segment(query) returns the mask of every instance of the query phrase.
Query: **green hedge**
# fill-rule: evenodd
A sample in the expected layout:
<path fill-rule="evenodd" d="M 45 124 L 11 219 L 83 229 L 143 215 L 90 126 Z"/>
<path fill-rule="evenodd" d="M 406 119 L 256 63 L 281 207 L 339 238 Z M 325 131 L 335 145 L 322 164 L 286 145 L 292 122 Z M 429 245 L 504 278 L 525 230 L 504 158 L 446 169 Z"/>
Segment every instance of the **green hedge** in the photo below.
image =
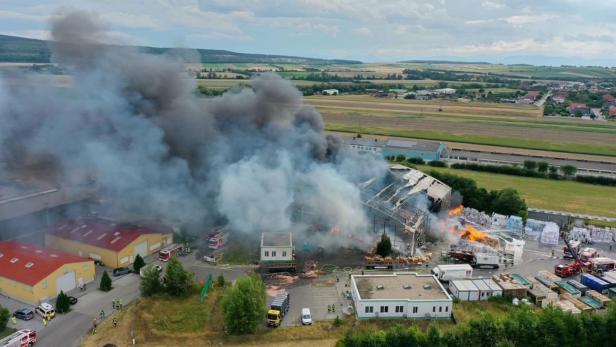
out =
<path fill-rule="evenodd" d="M 398 326 L 382 331 L 367 331 L 359 333 L 350 332 L 338 342 L 337 347 L 396 347 L 400 346 L 435 347 L 457 347 L 461 346 L 484 347 L 507 346 L 542 347 L 614 347 L 613 334 L 616 328 L 616 311 L 612 306 L 606 314 L 583 314 L 573 315 L 552 307 L 537 313 L 526 307 L 522 307 L 499 319 L 489 314 L 481 314 L 476 318 L 446 330 L 442 330 L 435 325 L 431 325 L 426 331 L 420 330 L 417 326 L 405 327 Z"/>

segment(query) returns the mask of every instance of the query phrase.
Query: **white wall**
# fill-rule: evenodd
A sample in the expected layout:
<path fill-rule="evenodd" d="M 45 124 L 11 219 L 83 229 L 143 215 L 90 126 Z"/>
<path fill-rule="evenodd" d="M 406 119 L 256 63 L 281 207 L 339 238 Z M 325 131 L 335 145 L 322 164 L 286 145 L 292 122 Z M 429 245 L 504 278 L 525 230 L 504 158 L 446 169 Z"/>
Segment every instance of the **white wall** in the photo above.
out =
<path fill-rule="evenodd" d="M 260 257 L 261 261 L 293 261 L 293 247 L 287 246 L 289 247 L 261 247 L 261 255 Z M 275 256 L 273 255 L 275 251 Z"/>
<path fill-rule="evenodd" d="M 358 318 L 435 318 L 449 318 L 452 311 L 452 301 L 448 300 L 418 300 L 414 301 L 408 300 L 355 300 L 355 305 L 356 313 Z M 381 312 L 381 306 L 388 306 L 387 312 Z M 396 306 L 402 306 L 402 312 L 396 312 Z M 372 312 L 366 312 L 366 307 L 372 307 Z M 416 307 L 416 312 L 413 311 Z"/>

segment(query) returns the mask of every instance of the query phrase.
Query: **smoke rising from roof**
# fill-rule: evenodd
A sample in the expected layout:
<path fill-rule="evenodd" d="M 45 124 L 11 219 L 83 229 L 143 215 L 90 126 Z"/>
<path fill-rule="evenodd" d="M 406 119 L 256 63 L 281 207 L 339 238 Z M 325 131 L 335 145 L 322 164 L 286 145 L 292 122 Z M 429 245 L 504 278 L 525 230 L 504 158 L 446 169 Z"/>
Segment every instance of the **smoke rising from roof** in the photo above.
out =
<path fill-rule="evenodd" d="M 158 217 L 169 223 L 193 221 L 210 222 L 224 216 L 234 229 L 250 233 L 254 232 L 286 230 L 295 226 L 293 211 L 299 207 L 311 213 L 318 222 L 350 231 L 364 231 L 367 223 L 356 182 L 386 171 L 386 164 L 376 157 L 341 152 L 340 139 L 324 135 L 322 116 L 312 107 L 303 105 L 302 95 L 290 82 L 272 74 L 263 74 L 252 79 L 252 88 L 235 88 L 217 98 L 197 97 L 195 81 L 184 72 L 183 62 L 175 57 L 146 55 L 128 47 L 108 45 L 107 26 L 94 15 L 78 11 L 60 14 L 51 20 L 53 61 L 67 68 L 73 77 L 73 88 L 59 88 L 39 83 L 37 75 L 18 76 L 33 83 L 17 85 L 0 80 L 0 177 L 15 175 L 38 165 L 47 178 L 53 177 L 62 185 L 72 171 L 90 172 L 100 187 L 101 193 L 116 211 Z"/>

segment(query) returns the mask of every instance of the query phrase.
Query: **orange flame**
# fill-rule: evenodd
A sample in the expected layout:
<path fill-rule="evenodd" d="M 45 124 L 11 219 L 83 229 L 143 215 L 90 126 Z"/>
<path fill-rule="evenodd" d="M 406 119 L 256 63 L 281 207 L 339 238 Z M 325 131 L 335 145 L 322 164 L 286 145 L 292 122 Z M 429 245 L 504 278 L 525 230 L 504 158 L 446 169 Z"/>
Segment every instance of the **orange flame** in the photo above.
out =
<path fill-rule="evenodd" d="M 457 216 L 460 215 L 463 209 L 463 206 L 461 205 L 458 206 L 448 211 L 448 216 L 451 217 Z"/>
<path fill-rule="evenodd" d="M 465 224 L 465 229 L 460 232 L 460 236 L 461 238 L 465 238 L 471 241 L 480 241 L 478 242 L 484 241 L 488 238 L 487 234 L 483 232 L 478 230 L 474 227 L 471 225 L 467 224 L 466 226 Z"/>

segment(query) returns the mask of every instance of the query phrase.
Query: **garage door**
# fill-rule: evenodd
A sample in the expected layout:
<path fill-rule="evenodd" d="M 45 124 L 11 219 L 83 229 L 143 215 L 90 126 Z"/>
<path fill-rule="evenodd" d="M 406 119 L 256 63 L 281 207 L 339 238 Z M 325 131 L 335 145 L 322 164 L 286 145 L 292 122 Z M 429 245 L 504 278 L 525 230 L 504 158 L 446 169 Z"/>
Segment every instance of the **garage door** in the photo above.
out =
<path fill-rule="evenodd" d="M 143 257 L 147 256 L 147 241 L 142 242 L 142 243 L 136 245 L 135 244 L 133 256 L 134 255 L 140 254 Z"/>
<path fill-rule="evenodd" d="M 65 292 L 65 293 L 75 288 L 76 286 L 76 281 L 75 272 L 69 272 L 57 278 L 56 283 L 56 290 L 58 294 L 61 290 Z"/>

